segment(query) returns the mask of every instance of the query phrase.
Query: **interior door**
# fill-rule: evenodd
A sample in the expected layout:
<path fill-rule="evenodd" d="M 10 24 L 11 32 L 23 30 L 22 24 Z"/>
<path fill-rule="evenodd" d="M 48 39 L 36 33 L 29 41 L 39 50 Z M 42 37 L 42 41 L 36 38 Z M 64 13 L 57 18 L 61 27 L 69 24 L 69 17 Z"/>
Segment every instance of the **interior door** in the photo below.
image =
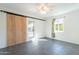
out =
<path fill-rule="evenodd" d="M 15 15 L 9 14 L 7 14 L 7 40 L 8 46 L 16 45 L 15 44 L 15 25 L 14 18 L 15 20 Z"/>
<path fill-rule="evenodd" d="M 27 31 L 26 27 L 27 29 L 27 25 L 26 21 L 27 23 L 26 17 L 19 16 L 11 14 L 7 14 L 7 34 L 8 34 L 7 38 L 8 46 L 13 46 L 11 45 L 19 44 L 25 42 L 26 42 L 26 38 L 27 36 L 26 35 Z"/>
<path fill-rule="evenodd" d="M 27 22 L 26 24 L 27 20 L 26 17 L 21 17 L 22 21 L 21 19 L 22 25 L 22 30 L 21 28 L 22 34 L 22 42 L 21 40 L 22 44 L 24 42 L 26 42 L 27 37 L 26 32 L 27 34 Z"/>
<path fill-rule="evenodd" d="M 15 23 L 16 27 L 15 25 L 16 29 L 16 44 L 20 44 L 21 43 L 26 42 L 26 17 L 19 16 L 15 16 Z"/>

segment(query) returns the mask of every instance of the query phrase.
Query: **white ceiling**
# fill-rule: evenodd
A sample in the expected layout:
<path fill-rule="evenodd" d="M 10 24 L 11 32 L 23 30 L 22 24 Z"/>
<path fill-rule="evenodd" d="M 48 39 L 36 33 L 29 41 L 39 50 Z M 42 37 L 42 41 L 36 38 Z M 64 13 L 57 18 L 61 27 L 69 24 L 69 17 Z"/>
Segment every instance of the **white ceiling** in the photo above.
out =
<path fill-rule="evenodd" d="M 48 19 L 55 15 L 57 15 L 69 12 L 75 10 L 79 9 L 79 4 L 75 3 L 47 3 L 48 6 L 50 10 L 46 13 L 48 14 L 41 14 L 37 8 L 37 5 L 39 4 L 35 3 L 3 3 L 1 4 L 0 2 L 0 7 L 4 7 L 5 10 L 10 10 L 8 9 L 13 10 L 19 12 L 22 14 L 35 17 L 46 19 Z"/>

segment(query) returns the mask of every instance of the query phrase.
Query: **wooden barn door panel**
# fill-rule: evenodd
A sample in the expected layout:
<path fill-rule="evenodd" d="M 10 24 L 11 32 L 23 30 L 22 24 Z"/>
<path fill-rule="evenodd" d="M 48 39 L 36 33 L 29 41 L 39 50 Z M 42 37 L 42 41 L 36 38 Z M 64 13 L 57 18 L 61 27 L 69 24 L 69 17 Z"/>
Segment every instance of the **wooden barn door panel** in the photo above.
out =
<path fill-rule="evenodd" d="M 15 16 L 11 14 L 7 14 L 7 35 L 8 33 L 7 37 L 8 41 L 7 39 L 8 45 L 9 46 L 15 45 L 15 23 L 14 22 Z"/>
<path fill-rule="evenodd" d="M 26 30 L 27 32 L 26 27 L 26 17 L 20 17 L 22 18 L 21 23 L 22 21 L 22 42 L 26 42 Z"/>
<path fill-rule="evenodd" d="M 22 43 L 26 41 L 26 24 L 25 26 L 26 22 L 25 23 L 26 19 L 25 21 L 26 18 L 25 17 L 17 16 L 15 16 L 16 29 L 16 44 Z"/>
<path fill-rule="evenodd" d="M 7 31 L 8 35 L 7 37 L 9 38 L 7 38 L 8 40 L 7 39 L 8 45 L 9 46 L 13 46 L 11 45 L 19 44 L 25 42 L 26 42 L 26 30 L 27 32 L 26 27 L 26 17 L 19 16 L 10 14 L 7 14 L 7 29 L 8 33 Z"/>

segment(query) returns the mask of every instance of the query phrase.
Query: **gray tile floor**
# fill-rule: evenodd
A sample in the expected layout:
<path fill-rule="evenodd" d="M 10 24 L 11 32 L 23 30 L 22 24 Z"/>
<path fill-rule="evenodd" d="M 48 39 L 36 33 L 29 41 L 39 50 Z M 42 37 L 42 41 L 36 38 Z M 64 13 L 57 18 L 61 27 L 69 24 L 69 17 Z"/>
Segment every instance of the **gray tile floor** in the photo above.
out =
<path fill-rule="evenodd" d="M 74 44 L 70 43 L 57 40 L 46 39 L 43 39 L 39 40 L 39 41 L 34 43 L 33 41 L 32 43 L 32 41 L 21 44 L 10 47 L 6 48 L 0 49 L 0 55 L 79 55 L 79 45 Z"/>

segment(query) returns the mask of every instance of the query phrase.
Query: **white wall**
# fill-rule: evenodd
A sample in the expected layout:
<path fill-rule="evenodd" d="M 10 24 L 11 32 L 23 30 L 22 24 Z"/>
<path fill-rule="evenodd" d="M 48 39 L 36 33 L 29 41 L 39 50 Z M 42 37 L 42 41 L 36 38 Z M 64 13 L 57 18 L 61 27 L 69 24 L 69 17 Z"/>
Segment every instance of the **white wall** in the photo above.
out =
<path fill-rule="evenodd" d="M 0 12 L 0 48 L 8 47 L 7 46 L 7 23 L 6 18 L 6 14 L 2 12 Z"/>
<path fill-rule="evenodd" d="M 65 19 L 64 19 L 64 32 L 57 33 L 57 32 L 55 33 L 56 34 L 56 39 L 58 39 L 58 40 L 67 41 L 68 42 L 79 44 L 79 10 L 76 10 L 76 11 L 72 11 L 73 12 L 65 13 L 66 14 L 59 15 L 55 17 L 59 18 L 65 16 Z M 47 35 L 48 37 L 51 37 L 50 32 L 52 31 L 50 29 L 51 29 L 50 23 L 51 24 L 51 21 L 48 21 L 48 23 L 49 25 L 47 25 L 47 31 L 48 31 Z M 49 28 L 50 28 L 50 29 Z M 48 30 L 49 30 L 49 31 Z"/>
<path fill-rule="evenodd" d="M 58 17 L 65 16 L 64 23 L 64 32 L 58 33 L 56 33 L 56 38 L 60 40 L 66 41 L 74 43 L 79 44 L 79 10 L 78 10 L 65 14 L 57 16 Z"/>

